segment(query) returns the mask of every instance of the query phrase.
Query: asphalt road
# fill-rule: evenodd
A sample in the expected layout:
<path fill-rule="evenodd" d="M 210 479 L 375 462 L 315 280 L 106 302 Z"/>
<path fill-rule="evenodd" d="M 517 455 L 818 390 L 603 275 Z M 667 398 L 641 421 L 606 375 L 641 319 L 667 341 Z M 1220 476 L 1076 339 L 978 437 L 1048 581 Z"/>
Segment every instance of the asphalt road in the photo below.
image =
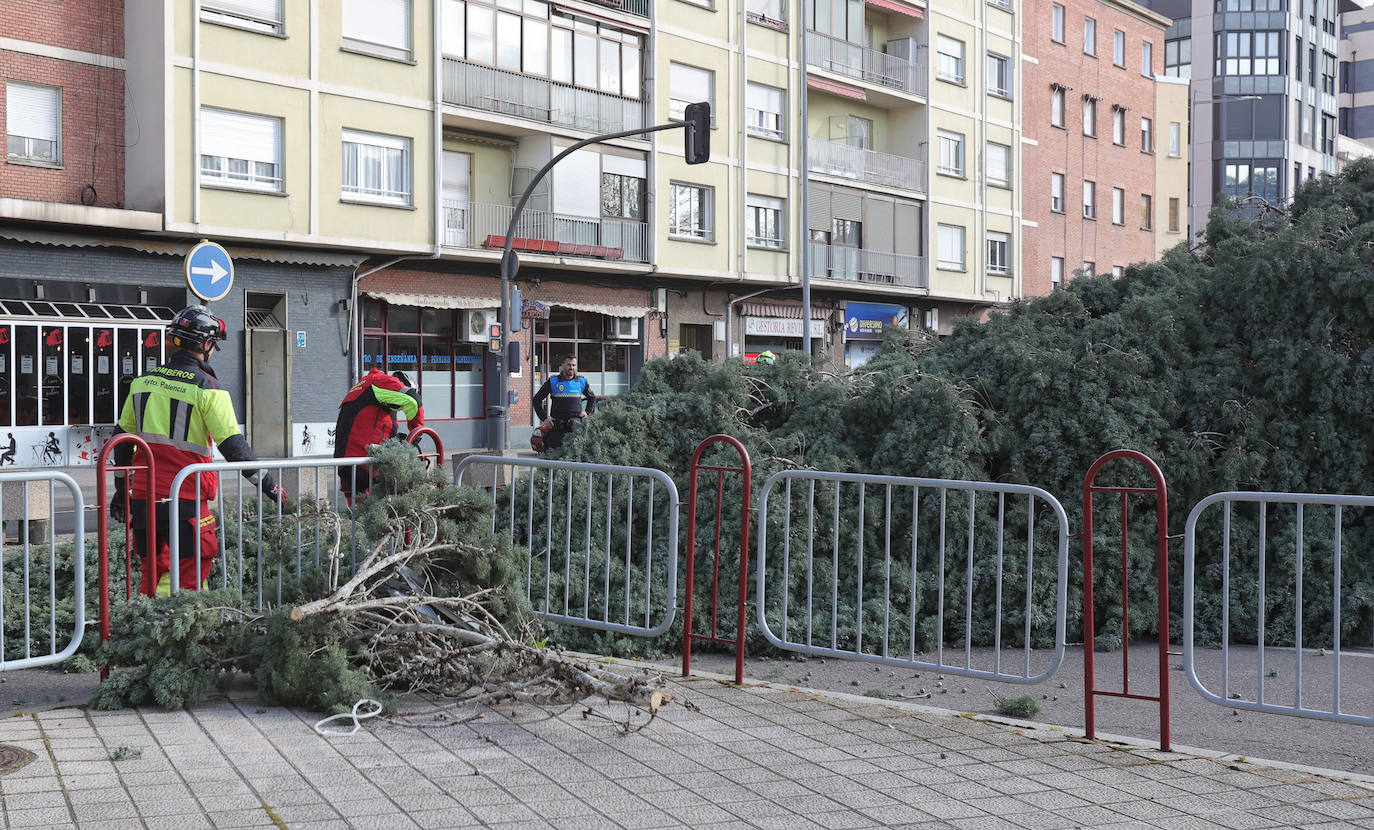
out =
<path fill-rule="evenodd" d="M 1029 686 L 961 677 L 950 672 L 878 666 L 831 658 L 747 658 L 745 674 L 751 678 L 806 687 L 907 700 L 958 711 L 996 714 L 994 695 L 1009 699 L 1032 694 L 1043 709 L 1032 721 L 1082 728 L 1084 721 L 1083 651 L 1080 646 L 1066 648 L 1063 663 L 1047 682 Z M 1347 724 L 1262 712 L 1252 712 L 1208 701 L 1188 682 L 1177 646 L 1169 657 L 1172 744 L 1374 776 L 1374 725 Z M 1203 685 L 1228 701 L 1233 693 L 1254 701 L 1260 676 L 1258 651 L 1250 646 L 1231 649 L 1228 692 L 1222 695 L 1220 650 L 1198 649 L 1195 659 Z M 1097 735 L 1119 735 L 1159 740 L 1159 707 L 1157 703 L 1098 696 L 1095 709 Z M 1366 651 L 1343 654 L 1341 662 L 1342 712 L 1374 717 L 1374 657 Z M 1335 657 L 1310 650 L 1303 655 L 1302 705 L 1309 708 L 1333 707 Z M 1287 707 L 1295 704 L 1296 668 L 1292 650 L 1265 649 L 1265 701 Z M 1158 651 L 1155 643 L 1133 643 L 1129 653 L 1130 693 L 1154 696 L 1158 689 Z M 1122 653 L 1096 653 L 1095 670 L 1098 689 L 1122 691 Z M 732 655 L 693 653 L 693 668 L 733 675 L 735 661 Z M 1032 674 L 1050 663 L 1050 652 L 1032 654 Z M 1004 652 L 1003 665 L 1021 666 L 1019 652 Z M 963 664 L 963 651 L 945 652 L 945 662 Z M 987 651 L 974 653 L 974 666 L 986 665 Z"/>

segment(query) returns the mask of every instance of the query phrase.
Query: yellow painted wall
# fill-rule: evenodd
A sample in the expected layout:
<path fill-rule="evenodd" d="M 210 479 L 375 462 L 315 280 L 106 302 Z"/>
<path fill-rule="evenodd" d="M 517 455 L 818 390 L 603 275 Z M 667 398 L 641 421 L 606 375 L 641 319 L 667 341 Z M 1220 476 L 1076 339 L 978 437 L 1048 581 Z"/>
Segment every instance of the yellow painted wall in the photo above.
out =
<path fill-rule="evenodd" d="M 1188 85 L 1156 81 L 1156 104 L 1155 201 L 1154 205 L 1156 254 L 1161 254 L 1178 243 L 1187 241 L 1189 192 L 1188 171 Z M 1169 155 L 1169 126 L 1172 121 L 1180 125 L 1180 141 L 1179 154 L 1176 158 Z M 1168 213 L 1170 197 L 1179 199 L 1179 212 L 1178 231 L 1169 232 Z"/>
<path fill-rule="evenodd" d="M 378 240 L 402 244 L 425 244 L 433 239 L 433 177 L 432 124 L 430 113 L 382 103 L 335 96 L 320 96 L 321 121 L 319 134 L 320 172 L 320 221 L 322 232 L 328 236 Z M 342 201 L 342 133 L 344 129 L 359 130 L 406 138 L 411 140 L 411 165 L 412 209 L 346 202 Z"/>
<path fill-rule="evenodd" d="M 443 149 L 465 153 L 471 156 L 471 196 L 473 201 L 487 204 L 508 205 L 514 203 L 509 194 L 513 150 L 475 142 L 447 139 L 443 143 Z"/>

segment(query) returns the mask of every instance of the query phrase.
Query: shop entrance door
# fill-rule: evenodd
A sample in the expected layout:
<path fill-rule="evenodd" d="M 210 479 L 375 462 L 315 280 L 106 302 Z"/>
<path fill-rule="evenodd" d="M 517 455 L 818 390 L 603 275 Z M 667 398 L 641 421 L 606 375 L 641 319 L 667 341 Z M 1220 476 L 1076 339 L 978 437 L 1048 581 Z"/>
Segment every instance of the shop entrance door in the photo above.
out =
<path fill-rule="evenodd" d="M 246 424 L 248 439 L 259 457 L 286 457 L 290 446 L 290 371 L 286 324 L 286 295 L 258 292 L 247 292 L 245 307 L 247 389 Z"/>

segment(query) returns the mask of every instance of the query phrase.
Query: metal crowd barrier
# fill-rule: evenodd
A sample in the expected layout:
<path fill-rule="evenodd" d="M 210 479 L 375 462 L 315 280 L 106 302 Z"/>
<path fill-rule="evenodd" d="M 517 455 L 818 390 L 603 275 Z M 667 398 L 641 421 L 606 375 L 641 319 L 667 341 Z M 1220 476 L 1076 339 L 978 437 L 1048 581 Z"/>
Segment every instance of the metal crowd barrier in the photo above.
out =
<path fill-rule="evenodd" d="M 455 483 L 462 485 L 465 474 L 478 465 L 491 467 L 490 491 L 495 504 L 492 529 L 506 534 L 511 543 L 527 547 L 531 555 L 526 577 L 526 593 L 537 615 L 550 621 L 650 638 L 668 631 L 676 614 L 679 494 L 672 478 L 658 469 L 494 456 L 468 456 L 455 469 Z"/>
<path fill-rule="evenodd" d="M 1063 660 L 1067 586 L 1068 522 L 1064 509 L 1052 495 L 1039 488 L 1021 485 L 792 470 L 774 474 L 763 486 L 759 500 L 757 594 L 758 618 L 765 637 L 779 648 L 811 655 L 838 657 L 1014 683 L 1034 684 L 1051 676 Z M 1033 642 L 1049 643 L 1049 614 L 1039 609 L 1032 594 L 1037 563 L 1057 554 L 1052 651 L 1048 663 L 1032 673 Z M 1020 632 L 1019 671 L 1004 669 L 1004 633 Z M 1057 523 L 1057 540 L 1036 539 L 1036 523 L 1042 516 Z M 841 552 L 852 553 L 856 565 L 852 573 L 841 564 Z M 963 659 L 945 660 L 956 649 Z"/>
<path fill-rule="evenodd" d="M 1374 653 L 1374 622 L 1368 585 L 1374 529 L 1374 496 L 1246 492 L 1222 492 L 1207 496 L 1192 509 L 1185 526 L 1183 667 L 1192 686 L 1209 701 L 1232 708 L 1374 726 Z M 1220 610 L 1219 657 L 1201 667 L 1195 650 L 1198 606 Z M 1330 597 L 1330 612 L 1309 612 L 1303 602 L 1324 592 Z M 1213 519 L 1203 526 L 1205 544 L 1198 543 L 1200 518 L 1214 505 L 1221 505 L 1220 524 Z M 1253 560 L 1253 568 L 1236 568 L 1232 554 Z M 1283 601 L 1268 598 L 1281 588 Z M 1245 666 L 1245 671 L 1232 671 L 1233 662 Z"/>
<path fill-rule="evenodd" d="M 359 468 L 371 464 L 371 458 L 314 458 L 266 461 L 197 463 L 180 469 L 173 481 L 168 494 L 180 494 L 189 478 L 196 506 L 204 501 L 200 473 L 220 474 L 220 485 L 212 508 L 216 515 L 219 553 L 215 560 L 214 575 L 203 572 L 201 558 L 193 553 L 187 557 L 194 567 L 197 586 L 209 579 L 211 587 L 237 592 L 239 599 L 251 598 L 259 609 L 282 601 L 285 579 L 301 579 L 307 562 L 317 569 L 331 548 L 331 513 L 348 519 L 339 539 L 340 551 L 346 546 L 349 569 L 361 558 L 357 524 L 353 520 L 354 507 L 340 490 L 338 472 L 357 477 Z M 294 511 L 286 511 L 282 505 L 264 497 L 261 480 L 254 485 L 241 475 L 244 470 L 271 472 L 287 493 L 294 490 L 298 497 Z M 172 592 L 179 591 L 181 561 L 179 533 L 169 533 Z M 270 563 L 253 551 L 263 551 L 265 537 L 271 549 L 282 550 L 294 545 L 294 564 L 284 557 Z M 169 499 L 169 527 L 178 528 L 183 500 Z M 256 498 L 256 506 L 251 510 L 245 498 Z M 245 555 L 245 539 L 254 540 Z M 284 473 L 296 470 L 292 481 Z"/>
<path fill-rule="evenodd" d="M 18 522 L 18 543 L 9 546 L 7 537 L 0 538 L 0 672 L 58 664 L 74 654 L 81 645 L 86 624 L 85 607 L 85 502 L 79 486 L 65 473 L 46 470 L 0 472 L 0 515 L 7 521 Z M 32 508 L 35 499 L 46 501 L 47 540 L 36 545 L 29 535 L 33 527 Z M 72 554 L 59 568 L 57 522 L 65 522 L 68 509 L 72 517 Z M 58 483 L 67 489 L 70 499 L 58 500 Z M 70 637 L 58 619 L 70 616 Z M 15 490 L 23 509 L 14 508 Z M 47 637 L 41 636 L 46 621 Z M 64 607 L 70 599 L 70 609 Z"/>

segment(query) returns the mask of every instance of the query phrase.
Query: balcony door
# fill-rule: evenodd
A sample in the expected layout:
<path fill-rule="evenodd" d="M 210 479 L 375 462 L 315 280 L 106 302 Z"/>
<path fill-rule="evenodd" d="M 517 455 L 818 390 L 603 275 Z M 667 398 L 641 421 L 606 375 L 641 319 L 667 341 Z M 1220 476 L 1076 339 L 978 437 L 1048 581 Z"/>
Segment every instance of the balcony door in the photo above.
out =
<path fill-rule="evenodd" d="M 471 173 L 472 159 L 469 153 L 443 150 L 442 195 L 444 222 L 444 244 L 457 247 L 471 247 L 469 236 L 471 203 Z"/>

